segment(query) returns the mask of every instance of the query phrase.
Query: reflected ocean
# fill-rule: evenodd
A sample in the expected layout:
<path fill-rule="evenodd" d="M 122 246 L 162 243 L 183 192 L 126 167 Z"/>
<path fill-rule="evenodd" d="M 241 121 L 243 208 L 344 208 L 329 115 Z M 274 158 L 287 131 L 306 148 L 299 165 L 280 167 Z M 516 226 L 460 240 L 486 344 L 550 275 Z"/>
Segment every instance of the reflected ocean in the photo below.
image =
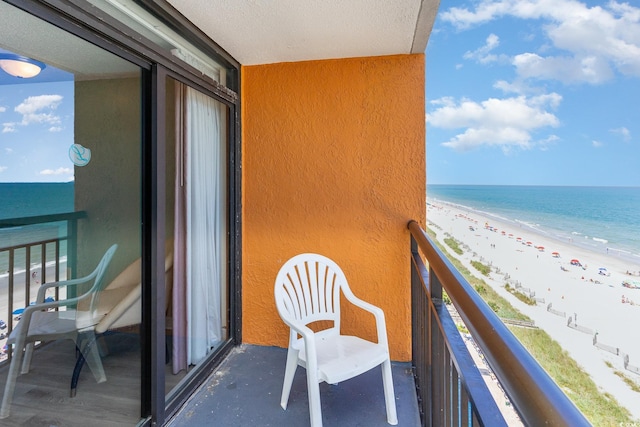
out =
<path fill-rule="evenodd" d="M 484 214 L 520 227 L 599 252 L 623 257 L 640 263 L 640 187 L 580 187 L 558 186 L 494 186 L 472 185 L 427 185 L 427 197 L 429 202 L 440 200 L 480 211 Z"/>
<path fill-rule="evenodd" d="M 0 183 L 0 220 L 4 219 L 44 215 L 56 213 L 74 212 L 74 182 L 68 183 Z M 5 275 L 8 268 L 8 251 L 1 251 L 1 249 L 27 242 L 34 242 L 66 235 L 66 223 L 59 222 L 39 225 L 7 228 L 0 228 L 0 276 Z M 16 266 L 22 265 L 24 258 L 23 251 L 16 251 Z M 38 262 L 40 257 L 39 251 L 35 250 L 32 254 L 32 263 Z M 53 248 L 47 248 L 47 259 L 53 259 Z"/>

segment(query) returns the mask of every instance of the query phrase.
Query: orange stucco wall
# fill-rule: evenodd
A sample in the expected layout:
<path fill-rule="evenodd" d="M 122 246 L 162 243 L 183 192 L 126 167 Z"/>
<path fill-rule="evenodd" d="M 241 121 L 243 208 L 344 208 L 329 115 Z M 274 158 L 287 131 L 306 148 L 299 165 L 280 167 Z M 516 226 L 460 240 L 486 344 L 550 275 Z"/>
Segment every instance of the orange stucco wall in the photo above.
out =
<path fill-rule="evenodd" d="M 425 223 L 425 83 L 424 54 L 287 63 L 242 67 L 243 239 L 242 320 L 244 343 L 287 346 L 288 330 L 279 318 L 274 304 L 273 283 L 279 267 L 290 257 L 302 252 L 317 252 L 334 259 L 343 269 L 355 294 L 384 309 L 393 360 L 409 360 L 411 355 L 409 234 L 405 226 L 410 218 Z M 343 330 L 374 338 L 373 319 L 351 309 L 344 314 Z"/>

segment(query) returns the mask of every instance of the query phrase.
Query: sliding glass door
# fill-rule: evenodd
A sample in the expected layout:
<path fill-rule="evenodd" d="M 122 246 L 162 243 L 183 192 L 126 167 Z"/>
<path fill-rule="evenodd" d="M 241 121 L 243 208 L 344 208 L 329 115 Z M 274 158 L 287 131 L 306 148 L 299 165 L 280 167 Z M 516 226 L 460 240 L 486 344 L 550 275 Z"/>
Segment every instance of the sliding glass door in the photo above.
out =
<path fill-rule="evenodd" d="M 173 242 L 173 275 L 166 293 L 168 300 L 166 341 L 170 348 L 170 367 L 167 371 L 165 389 L 168 393 L 229 338 L 228 265 L 228 155 L 227 151 L 229 110 L 226 105 L 210 96 L 170 78 L 167 84 L 167 116 L 167 179 L 167 242 Z"/>
<path fill-rule="evenodd" d="M 141 420 L 141 265 L 142 243 L 141 173 L 142 123 L 142 69 L 129 61 L 0 0 L 0 177 L 0 318 L 4 327 L 0 328 L 0 389 L 2 400 L 0 425 L 133 425 Z M 98 287 L 91 281 L 77 285 L 74 280 L 91 274 L 106 254 L 110 256 Z M 89 292 L 88 298 L 79 302 L 73 299 Z M 20 359 L 31 360 L 20 369 Z M 83 355 L 88 357 L 87 366 L 83 366 Z"/>

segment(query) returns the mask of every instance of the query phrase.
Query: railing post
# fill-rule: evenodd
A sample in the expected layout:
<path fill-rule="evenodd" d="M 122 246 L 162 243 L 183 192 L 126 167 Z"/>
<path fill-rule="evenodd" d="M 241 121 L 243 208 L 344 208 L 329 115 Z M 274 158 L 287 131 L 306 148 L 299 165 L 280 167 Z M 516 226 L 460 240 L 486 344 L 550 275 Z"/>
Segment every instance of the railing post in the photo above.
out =
<path fill-rule="evenodd" d="M 77 218 L 67 220 L 67 234 L 68 238 L 67 241 L 67 279 L 74 278 L 76 277 L 77 261 Z"/>

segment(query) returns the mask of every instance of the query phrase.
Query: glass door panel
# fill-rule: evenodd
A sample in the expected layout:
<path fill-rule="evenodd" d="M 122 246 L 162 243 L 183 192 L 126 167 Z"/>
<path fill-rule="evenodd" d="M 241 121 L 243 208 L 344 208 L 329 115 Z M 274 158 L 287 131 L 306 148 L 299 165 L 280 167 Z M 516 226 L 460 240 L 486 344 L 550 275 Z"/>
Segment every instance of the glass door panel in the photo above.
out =
<path fill-rule="evenodd" d="M 141 419 L 140 300 L 141 265 L 141 69 L 113 54 L 7 4 L 0 1 L 0 189 L 0 369 L 0 389 L 3 399 L 0 411 L 0 425 L 93 425 L 102 423 L 133 425 Z M 100 283 L 91 280 L 76 285 L 67 281 L 90 275 L 114 246 Z M 19 373 L 19 360 L 27 357 L 33 347 L 30 368 L 27 373 Z M 74 369 L 78 374 L 71 397 Z M 59 280 L 66 286 L 49 287 Z M 71 299 L 87 294 L 80 302 Z M 32 332 L 41 327 L 41 335 Z"/>
<path fill-rule="evenodd" d="M 167 179 L 167 229 L 168 241 L 173 249 L 173 274 L 167 288 L 167 359 L 165 392 L 179 390 L 179 384 L 199 367 L 229 338 L 228 293 L 228 216 L 227 175 L 228 107 L 213 98 L 170 78 L 167 83 Z"/>

